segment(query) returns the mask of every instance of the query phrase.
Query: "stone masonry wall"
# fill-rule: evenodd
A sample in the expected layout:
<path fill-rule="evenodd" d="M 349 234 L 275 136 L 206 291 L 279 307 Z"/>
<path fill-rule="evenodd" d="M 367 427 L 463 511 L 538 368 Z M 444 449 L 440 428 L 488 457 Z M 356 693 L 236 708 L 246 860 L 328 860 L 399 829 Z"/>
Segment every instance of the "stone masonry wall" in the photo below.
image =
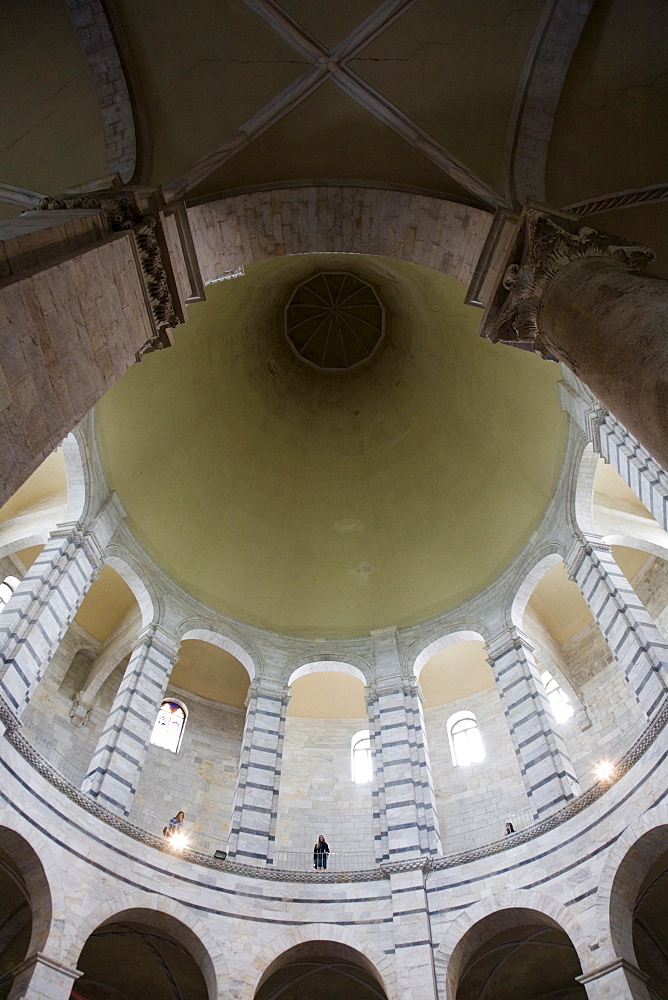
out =
<path fill-rule="evenodd" d="M 150 745 L 129 819 L 158 833 L 169 819 L 182 809 L 186 815 L 186 832 L 197 841 L 197 848 L 208 850 L 225 849 L 231 817 L 245 715 L 245 710 L 211 702 L 169 686 L 166 697 L 173 696 L 188 708 L 186 728 L 178 754 L 156 746 Z"/>
<path fill-rule="evenodd" d="M 291 254 L 322 252 L 337 252 L 380 255 L 409 261 L 442 271 L 468 283 L 489 228 L 491 216 L 484 211 L 454 202 L 395 191 L 350 187 L 313 186 L 295 189 L 281 189 L 248 193 L 190 207 L 188 214 L 203 278 L 206 284 L 225 272 L 255 261 Z"/>
<path fill-rule="evenodd" d="M 364 719 L 337 720 L 288 717 L 286 721 L 281 786 L 279 800 L 276 834 L 276 851 L 280 863 L 280 852 L 310 852 L 320 832 L 324 834 L 332 852 L 363 852 L 373 859 L 373 840 L 371 786 L 356 784 L 351 780 L 351 739 L 358 731 L 369 727 Z"/>
<path fill-rule="evenodd" d="M 494 686 L 448 704 L 425 709 L 425 721 L 444 853 L 467 848 L 503 836 L 506 821 L 512 819 L 517 829 L 532 822 L 526 794 L 498 694 Z M 485 760 L 465 766 L 453 766 L 447 731 L 447 720 L 455 713 L 463 710 L 472 711 L 476 717 L 485 750 Z"/>
<path fill-rule="evenodd" d="M 657 557 L 646 565 L 634 579 L 633 584 L 636 591 L 664 635 L 668 638 L 668 561 Z"/>
<path fill-rule="evenodd" d="M 74 781 L 79 784 L 86 772 L 124 672 L 125 663 L 116 668 L 102 686 L 85 726 L 74 726 L 69 715 L 73 696 L 85 677 L 88 667 L 85 657 L 76 655 L 83 649 L 95 650 L 95 644 L 74 625 L 68 630 L 25 711 L 24 718 L 28 738 L 35 743 L 42 754 Z"/>

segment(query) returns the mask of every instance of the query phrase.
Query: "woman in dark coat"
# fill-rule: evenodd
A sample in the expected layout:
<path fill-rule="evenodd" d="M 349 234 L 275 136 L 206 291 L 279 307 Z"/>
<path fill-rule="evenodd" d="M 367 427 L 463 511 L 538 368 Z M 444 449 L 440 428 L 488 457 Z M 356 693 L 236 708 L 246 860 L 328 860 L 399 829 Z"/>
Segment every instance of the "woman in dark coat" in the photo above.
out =
<path fill-rule="evenodd" d="M 313 857 L 314 863 L 314 870 L 319 868 L 326 869 L 327 867 L 327 856 L 329 853 L 329 848 L 324 836 L 321 833 L 314 847 Z"/>

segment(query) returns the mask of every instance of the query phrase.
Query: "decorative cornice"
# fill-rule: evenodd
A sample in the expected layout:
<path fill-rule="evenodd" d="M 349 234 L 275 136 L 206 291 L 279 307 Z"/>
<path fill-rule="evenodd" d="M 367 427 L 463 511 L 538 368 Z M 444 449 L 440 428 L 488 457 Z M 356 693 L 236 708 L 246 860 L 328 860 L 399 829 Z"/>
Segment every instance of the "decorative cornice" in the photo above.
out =
<path fill-rule="evenodd" d="M 604 258 L 615 261 L 628 269 L 641 270 L 656 257 L 650 249 L 582 225 L 578 218 L 530 203 L 523 212 L 517 224 L 515 237 L 498 278 L 497 288 L 483 321 L 481 335 L 495 343 L 500 342 L 530 349 L 550 360 L 558 360 L 555 351 L 540 328 L 539 311 L 543 295 L 553 278 L 569 264 L 587 258 Z"/>
<path fill-rule="evenodd" d="M 175 664 L 178 658 L 180 644 L 178 639 L 170 635 L 162 629 L 157 624 L 151 624 L 141 631 L 132 644 L 132 648 L 133 652 L 143 646 L 154 650 Z"/>
<path fill-rule="evenodd" d="M 183 851 L 179 856 L 188 861 L 224 872 L 256 878 L 292 882 L 326 881 L 331 882 L 366 881 L 388 878 L 391 873 L 421 869 L 437 871 L 454 867 L 500 853 L 552 830 L 577 814 L 597 800 L 639 760 L 661 733 L 668 722 L 668 703 L 666 703 L 638 739 L 616 764 L 614 781 L 598 781 L 586 791 L 557 812 L 528 828 L 479 848 L 443 857 L 410 859 L 403 862 L 386 863 L 380 868 L 351 872 L 313 874 L 304 872 L 291 872 L 213 859 L 209 856 L 195 851 Z M 24 758 L 50 783 L 87 811 L 119 831 L 146 845 L 171 853 L 164 839 L 135 826 L 128 821 L 107 810 L 71 783 L 45 761 L 22 734 L 19 726 L 7 730 L 5 737 Z"/>
<path fill-rule="evenodd" d="M 156 333 L 138 352 L 138 361 L 144 354 L 170 346 L 171 341 L 167 331 L 183 322 L 176 312 L 160 244 L 162 237 L 162 227 L 157 203 L 151 206 L 152 211 L 146 211 L 146 206 L 142 206 L 137 193 L 125 189 L 117 192 L 111 191 L 89 194 L 77 194 L 43 198 L 37 207 L 43 211 L 59 211 L 77 209 L 99 210 L 103 213 L 109 231 L 113 233 L 130 231 L 133 235 L 135 248 Z"/>
<path fill-rule="evenodd" d="M 599 780 L 557 812 L 525 829 L 481 847 L 442 857 L 421 857 L 400 862 L 384 862 L 382 867 L 358 871 L 313 873 L 284 871 L 270 866 L 262 867 L 218 860 L 198 851 L 188 850 L 178 853 L 181 859 L 218 871 L 259 879 L 290 882 L 350 882 L 382 880 L 394 872 L 422 869 L 426 873 L 452 868 L 497 854 L 534 839 L 558 827 L 595 802 L 636 764 L 659 737 L 668 723 L 668 700 L 666 700 L 642 734 L 616 763 L 613 779 Z M 144 830 L 106 809 L 62 775 L 44 759 L 21 732 L 21 723 L 0 697 L 0 720 L 6 724 L 5 738 L 24 759 L 49 783 L 85 811 L 138 842 L 170 854 L 169 844 L 164 838 Z"/>

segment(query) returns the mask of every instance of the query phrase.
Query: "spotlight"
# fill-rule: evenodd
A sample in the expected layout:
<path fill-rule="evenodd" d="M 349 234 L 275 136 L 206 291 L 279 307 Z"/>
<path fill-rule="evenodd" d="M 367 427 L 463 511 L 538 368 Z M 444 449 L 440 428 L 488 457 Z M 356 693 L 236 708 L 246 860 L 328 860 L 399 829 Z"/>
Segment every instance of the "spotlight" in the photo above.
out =
<path fill-rule="evenodd" d="M 611 762 L 607 761 L 602 761 L 597 766 L 595 771 L 596 777 L 599 781 L 606 782 L 611 780 L 614 776 L 615 768 Z"/>
<path fill-rule="evenodd" d="M 183 851 L 188 845 L 188 837 L 184 833 L 176 832 L 170 837 L 170 846 L 176 851 Z"/>

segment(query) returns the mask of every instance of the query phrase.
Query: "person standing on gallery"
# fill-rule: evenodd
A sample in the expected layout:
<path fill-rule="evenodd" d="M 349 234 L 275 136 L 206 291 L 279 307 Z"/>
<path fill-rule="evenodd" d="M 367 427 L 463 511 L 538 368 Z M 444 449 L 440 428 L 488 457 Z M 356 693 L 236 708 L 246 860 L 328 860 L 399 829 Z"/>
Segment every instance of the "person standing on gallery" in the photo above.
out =
<path fill-rule="evenodd" d="M 320 834 L 314 848 L 313 856 L 314 864 L 314 869 L 327 869 L 327 855 L 330 853 L 328 845 L 323 834 Z"/>

